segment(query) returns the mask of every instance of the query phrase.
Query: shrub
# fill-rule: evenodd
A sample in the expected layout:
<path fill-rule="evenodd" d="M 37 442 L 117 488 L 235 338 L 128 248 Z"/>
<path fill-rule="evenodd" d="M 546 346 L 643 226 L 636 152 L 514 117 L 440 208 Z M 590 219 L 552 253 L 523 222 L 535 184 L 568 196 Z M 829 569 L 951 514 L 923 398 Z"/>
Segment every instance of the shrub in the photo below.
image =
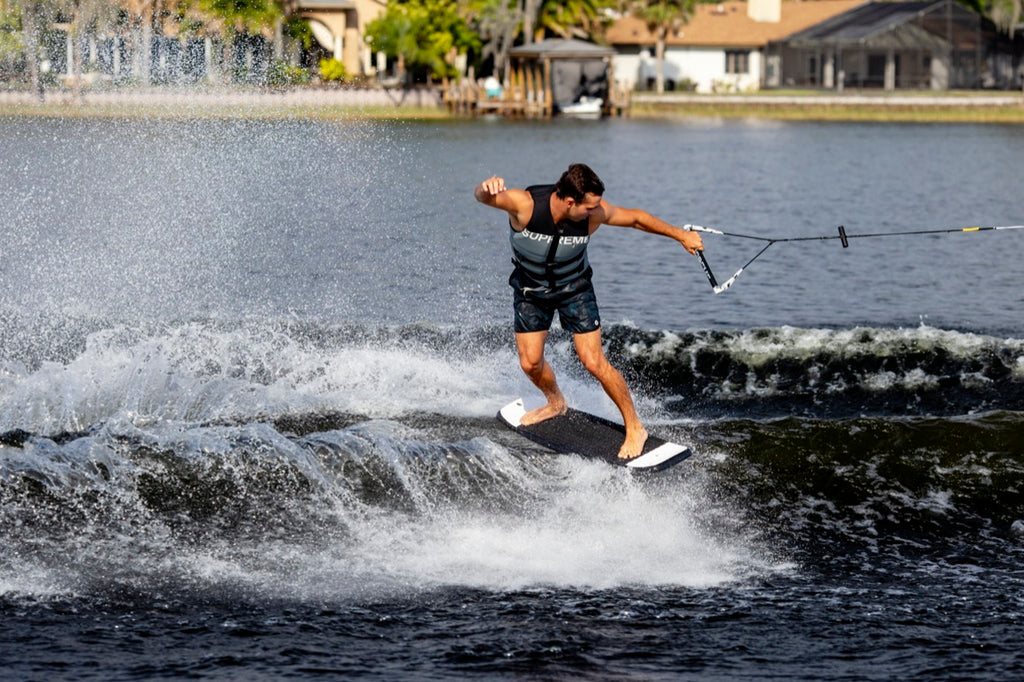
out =
<path fill-rule="evenodd" d="M 319 63 L 321 79 L 326 82 L 341 82 L 347 79 L 349 75 L 343 63 L 339 60 L 333 58 L 329 59 L 321 59 Z"/>

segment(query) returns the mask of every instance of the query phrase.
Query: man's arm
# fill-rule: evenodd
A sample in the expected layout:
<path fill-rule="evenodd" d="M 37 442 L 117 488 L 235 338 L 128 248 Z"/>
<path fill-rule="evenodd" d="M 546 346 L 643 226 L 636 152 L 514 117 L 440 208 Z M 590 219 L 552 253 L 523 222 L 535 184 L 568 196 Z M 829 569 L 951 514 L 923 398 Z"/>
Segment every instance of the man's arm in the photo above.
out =
<path fill-rule="evenodd" d="M 614 206 L 603 200 L 601 206 L 603 213 L 602 223 L 616 226 L 629 227 L 655 234 L 663 235 L 676 240 L 690 253 L 694 254 L 703 249 L 702 239 L 698 233 L 674 226 L 640 209 L 631 209 Z"/>
<path fill-rule="evenodd" d="M 474 197 L 481 203 L 505 211 L 509 214 L 511 223 L 514 229 L 519 230 L 523 229 L 532 215 L 533 203 L 532 196 L 524 190 L 511 188 L 506 188 L 504 178 L 493 176 L 478 184 L 474 190 Z"/>

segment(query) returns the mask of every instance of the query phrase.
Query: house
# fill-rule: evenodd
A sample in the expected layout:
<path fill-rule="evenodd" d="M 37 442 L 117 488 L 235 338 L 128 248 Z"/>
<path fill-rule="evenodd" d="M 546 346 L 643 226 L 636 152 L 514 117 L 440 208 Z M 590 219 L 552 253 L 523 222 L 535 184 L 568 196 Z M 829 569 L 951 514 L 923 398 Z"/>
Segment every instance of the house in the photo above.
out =
<path fill-rule="evenodd" d="M 298 51 L 298 45 L 283 35 L 281 21 L 254 34 L 232 34 L 226 39 L 216 20 L 208 20 L 208 30 L 204 32 L 184 31 L 180 17 L 161 17 L 157 31 L 144 32 L 141 28 L 113 30 L 96 23 L 86 26 L 76 38 L 70 23 L 56 23 L 41 35 L 44 71 L 53 71 L 69 79 L 73 76 L 73 55 L 79 50 L 84 67 L 94 76 L 115 81 L 134 79 L 142 83 L 190 83 L 216 79 L 218 68 L 245 74 L 256 81 L 265 76 L 272 59 L 283 59 L 286 43 Z M 364 42 L 365 25 L 384 12 L 387 0 L 287 0 L 286 13 L 307 20 L 318 47 L 312 54 L 330 56 L 344 63 L 347 73 L 354 75 L 375 73 L 371 49 Z M 131 0 L 132 16 L 145 16 L 139 3 Z"/>
<path fill-rule="evenodd" d="M 363 39 L 367 23 L 375 19 L 385 11 L 386 4 L 385 0 L 291 0 L 293 11 L 307 21 L 318 44 L 335 59 L 343 62 L 348 74 L 367 74 L 375 71 L 370 47 L 365 44 Z"/>
<path fill-rule="evenodd" d="M 697 4 L 691 20 L 666 39 L 664 74 L 667 88 L 693 89 L 699 92 L 731 92 L 757 90 L 767 82 L 778 82 L 777 64 L 766 60 L 766 49 L 770 44 L 863 4 L 863 0 L 727 0 L 717 4 Z M 654 36 L 641 19 L 628 15 L 618 19 L 607 31 L 606 40 L 617 52 L 613 77 L 618 87 L 629 89 L 648 89 L 653 86 L 656 73 Z"/>
<path fill-rule="evenodd" d="M 768 47 L 769 59 L 778 61 L 781 84 L 788 86 L 809 86 L 841 89 L 845 87 L 895 89 L 908 88 L 942 90 L 953 88 L 1020 88 L 1024 77 L 1024 36 L 1017 32 L 1016 40 L 996 30 L 992 22 L 951 0 L 926 0 L 902 2 L 869 2 L 785 38 Z"/>

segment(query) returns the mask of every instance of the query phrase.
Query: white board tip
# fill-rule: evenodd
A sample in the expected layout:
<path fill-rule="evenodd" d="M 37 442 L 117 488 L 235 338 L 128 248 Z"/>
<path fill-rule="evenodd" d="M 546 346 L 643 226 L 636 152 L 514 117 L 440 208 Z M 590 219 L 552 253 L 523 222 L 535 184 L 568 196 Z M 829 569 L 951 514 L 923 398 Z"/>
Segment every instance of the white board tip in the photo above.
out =
<path fill-rule="evenodd" d="M 508 424 L 513 427 L 519 427 L 521 424 L 521 419 L 525 414 L 526 410 L 522 399 L 520 398 L 504 406 L 500 411 L 501 418 Z"/>
<path fill-rule="evenodd" d="M 625 465 L 629 468 L 640 469 L 646 469 L 659 466 L 687 451 L 687 447 L 668 442 L 630 461 Z"/>

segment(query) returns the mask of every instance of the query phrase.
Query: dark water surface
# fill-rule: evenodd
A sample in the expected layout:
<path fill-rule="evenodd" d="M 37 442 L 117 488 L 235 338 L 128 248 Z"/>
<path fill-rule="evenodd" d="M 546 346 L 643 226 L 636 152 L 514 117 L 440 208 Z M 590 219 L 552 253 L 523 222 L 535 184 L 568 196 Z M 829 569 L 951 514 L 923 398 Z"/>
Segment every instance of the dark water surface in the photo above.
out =
<path fill-rule="evenodd" d="M 520 393 L 535 401 L 511 348 L 506 221 L 471 199 L 473 185 L 495 172 L 515 187 L 554 179 L 570 161 L 586 161 L 604 178 L 612 203 L 641 207 L 669 220 L 770 237 L 867 233 L 1020 224 L 1018 162 L 1024 155 L 1024 129 L 1000 126 L 630 121 L 519 123 L 481 121 L 446 123 L 0 120 L 0 662 L 0 679 L 303 679 L 334 676 L 370 679 L 1016 679 L 1024 671 L 1024 267 L 1024 230 L 976 233 L 775 244 L 722 295 L 713 295 L 695 259 L 670 241 L 620 228 L 602 227 L 591 246 L 609 356 L 627 375 L 648 428 L 692 444 L 696 456 L 665 474 L 643 478 L 597 463 L 551 455 L 502 428 L 492 416 Z M 613 408 L 557 330 L 548 355 L 574 405 L 612 417 Z M 707 235 L 707 256 L 723 280 L 762 246 L 750 240 Z"/>

